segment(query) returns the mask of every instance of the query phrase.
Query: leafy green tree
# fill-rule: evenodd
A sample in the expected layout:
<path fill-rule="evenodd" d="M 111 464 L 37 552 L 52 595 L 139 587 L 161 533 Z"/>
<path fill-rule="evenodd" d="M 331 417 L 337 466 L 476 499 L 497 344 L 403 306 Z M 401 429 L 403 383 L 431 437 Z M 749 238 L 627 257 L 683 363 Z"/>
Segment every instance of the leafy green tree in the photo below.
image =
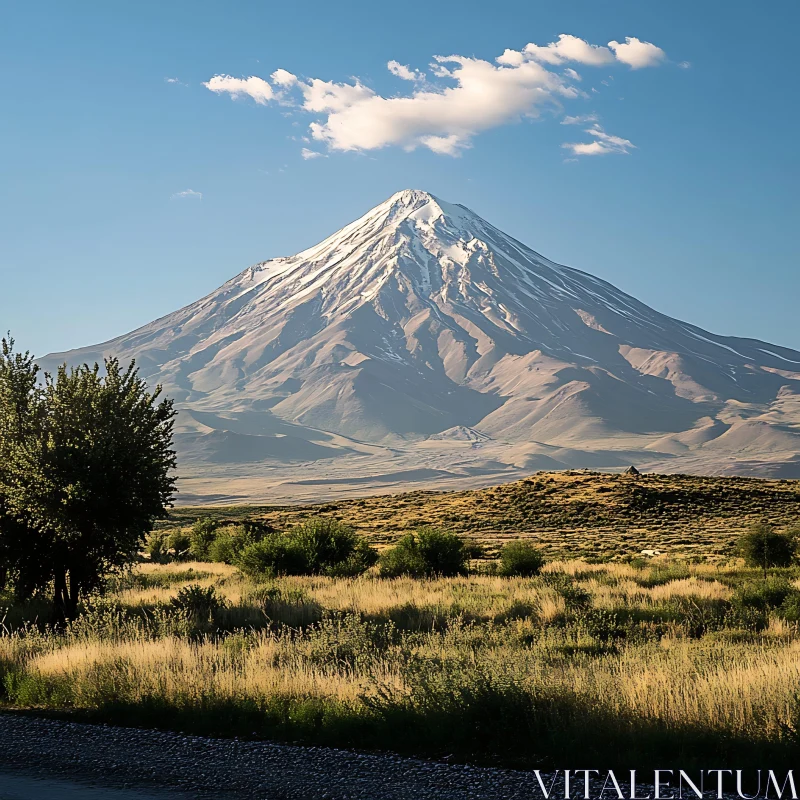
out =
<path fill-rule="evenodd" d="M 765 580 L 767 576 L 767 569 L 771 567 L 790 567 L 795 558 L 797 550 L 797 533 L 793 531 L 782 533 L 776 530 L 770 525 L 766 523 L 759 523 L 754 525 L 739 538 L 738 549 L 748 566 L 762 568 Z"/>
<path fill-rule="evenodd" d="M 0 362 L 0 515 L 0 549 L 18 594 L 25 596 L 52 589 L 57 616 L 64 620 L 75 616 L 79 599 L 100 586 L 107 574 L 131 562 L 156 518 L 163 516 L 174 490 L 172 436 L 175 412 L 171 400 L 160 399 L 160 387 L 150 393 L 133 364 L 123 370 L 116 358 L 105 361 L 105 375 L 98 366 L 69 369 L 62 365 L 54 378 L 46 374 L 43 386 L 37 382 L 38 372 L 29 354 L 14 354 L 12 340 L 3 340 Z"/>
<path fill-rule="evenodd" d="M 14 341 L 10 336 L 0 341 L 0 589 L 9 586 L 28 588 L 37 581 L 26 572 L 34 565 L 20 563 L 16 555 L 21 549 L 37 545 L 27 526 L 11 514 L 7 497 L 1 488 L 13 479 L 12 457 L 36 432 L 40 426 L 43 407 L 42 402 L 42 390 L 38 383 L 39 369 L 30 353 L 14 352 Z"/>

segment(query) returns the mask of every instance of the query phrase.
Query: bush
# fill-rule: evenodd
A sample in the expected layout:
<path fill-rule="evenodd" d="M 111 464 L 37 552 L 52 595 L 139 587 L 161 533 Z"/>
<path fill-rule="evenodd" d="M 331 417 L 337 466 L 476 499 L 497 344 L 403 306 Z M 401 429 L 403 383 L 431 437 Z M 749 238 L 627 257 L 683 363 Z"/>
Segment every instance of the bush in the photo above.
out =
<path fill-rule="evenodd" d="M 215 611 L 222 607 L 223 601 L 217 594 L 215 588 L 211 586 L 205 588 L 196 583 L 181 589 L 171 601 L 171 605 L 176 609 L 192 617 L 205 620 L 210 619 Z"/>
<path fill-rule="evenodd" d="M 500 554 L 500 566 L 499 573 L 504 576 L 511 577 L 531 577 L 539 574 L 546 561 L 541 552 L 534 544 L 524 541 L 514 541 L 504 544 Z"/>
<path fill-rule="evenodd" d="M 174 531 L 168 535 L 166 542 L 168 547 L 172 552 L 173 557 L 177 560 L 184 560 L 189 556 L 189 552 L 191 541 L 188 533 L 182 529 Z"/>
<path fill-rule="evenodd" d="M 216 530 L 214 539 L 210 543 L 208 547 L 208 557 L 210 561 L 229 564 L 234 564 L 242 552 L 255 541 L 253 535 L 242 525 L 229 525 Z"/>
<path fill-rule="evenodd" d="M 271 534 L 260 540 L 251 543 L 238 553 L 236 563 L 247 576 L 258 578 L 273 577 L 279 575 L 324 574 L 340 577 L 354 576 L 362 573 L 377 561 L 377 552 L 350 527 L 334 519 L 316 518 L 307 521 L 285 534 Z"/>
<path fill-rule="evenodd" d="M 433 528 L 425 527 L 403 537 L 396 546 L 385 552 L 380 560 L 380 574 L 384 577 L 396 577 L 402 575 L 408 575 L 414 577 L 429 577 L 438 576 L 447 577 L 467 574 L 468 551 L 464 541 L 454 534 Z"/>
<path fill-rule="evenodd" d="M 376 550 L 368 544 L 365 539 L 359 538 L 352 552 L 348 558 L 343 561 L 328 566 L 325 570 L 325 574 L 334 577 L 353 577 L 362 574 L 377 563 L 379 556 Z"/>
<path fill-rule="evenodd" d="M 800 592 L 793 590 L 784 600 L 777 613 L 786 621 L 796 623 L 800 622 Z"/>
<path fill-rule="evenodd" d="M 790 583 L 785 578 L 771 578 L 766 580 L 746 583 L 740 586 L 737 591 L 734 600 L 737 605 L 762 610 L 767 610 L 780 607 L 790 596 L 797 593 Z"/>
<path fill-rule="evenodd" d="M 796 555 L 797 545 L 797 533 L 793 531 L 785 533 L 778 532 L 771 526 L 765 523 L 753 525 L 750 530 L 740 537 L 737 548 L 748 566 L 763 568 L 765 578 L 768 567 L 790 567 Z"/>
<path fill-rule="evenodd" d="M 353 553 L 359 540 L 353 528 L 335 519 L 320 517 L 307 520 L 289 532 L 289 536 L 304 555 L 306 562 L 306 568 L 309 573 L 318 574 L 329 568 L 347 561 Z"/>
<path fill-rule="evenodd" d="M 192 556 L 199 561 L 205 561 L 209 559 L 209 550 L 217 536 L 217 523 L 209 517 L 196 520 L 191 529 L 189 536 L 190 543 L 189 550 Z"/>
<path fill-rule="evenodd" d="M 167 537 L 165 533 L 157 531 L 153 531 L 146 537 L 145 547 L 145 551 L 149 556 L 151 561 L 155 563 L 163 563 L 169 560 Z"/>
<path fill-rule="evenodd" d="M 180 529 L 169 532 L 165 531 L 153 531 L 149 533 L 145 541 L 144 551 L 149 555 L 151 561 L 155 563 L 165 563 L 177 560 L 184 560 L 190 555 L 190 537 L 184 530 Z"/>
<path fill-rule="evenodd" d="M 306 571 L 307 565 L 305 555 L 294 540 L 287 536 L 279 534 L 272 534 L 257 542 L 253 542 L 242 550 L 237 559 L 237 566 L 246 576 L 256 579 L 262 579 L 279 575 L 293 575 L 302 574 Z"/>
<path fill-rule="evenodd" d="M 426 573 L 426 566 L 419 550 L 417 538 L 412 534 L 407 534 L 398 541 L 397 545 L 385 551 L 380 557 L 379 575 L 390 578 L 405 575 L 415 577 L 423 577 Z"/>

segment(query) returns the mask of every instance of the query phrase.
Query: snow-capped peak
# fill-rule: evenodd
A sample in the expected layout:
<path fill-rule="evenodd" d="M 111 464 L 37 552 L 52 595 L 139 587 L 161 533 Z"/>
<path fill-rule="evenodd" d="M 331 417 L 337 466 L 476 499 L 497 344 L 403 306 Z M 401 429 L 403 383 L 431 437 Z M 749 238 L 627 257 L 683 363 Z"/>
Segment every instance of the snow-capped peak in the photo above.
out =
<path fill-rule="evenodd" d="M 441 446 L 454 447 L 449 429 L 479 431 L 495 442 L 547 442 L 557 445 L 645 448 L 668 432 L 676 437 L 664 446 L 679 454 L 723 434 L 746 408 L 748 426 L 735 437 L 752 438 L 759 453 L 794 441 L 791 425 L 800 426 L 800 353 L 764 343 L 717 336 L 659 313 L 611 285 L 589 274 L 553 263 L 462 206 L 450 204 L 424 191 L 409 189 L 397 193 L 313 247 L 289 257 L 273 259 L 251 267 L 202 300 L 105 345 L 66 356 L 70 363 L 112 355 L 144 365 L 147 376 L 194 413 L 197 425 L 228 425 L 214 421 L 218 412 L 241 411 L 241 430 L 261 430 L 262 423 L 283 434 L 306 426 L 318 430 L 378 443 L 389 437 L 424 438 L 444 432 Z M 778 422 L 781 430 L 757 427 L 751 417 L 757 411 L 764 414 L 763 426 Z"/>

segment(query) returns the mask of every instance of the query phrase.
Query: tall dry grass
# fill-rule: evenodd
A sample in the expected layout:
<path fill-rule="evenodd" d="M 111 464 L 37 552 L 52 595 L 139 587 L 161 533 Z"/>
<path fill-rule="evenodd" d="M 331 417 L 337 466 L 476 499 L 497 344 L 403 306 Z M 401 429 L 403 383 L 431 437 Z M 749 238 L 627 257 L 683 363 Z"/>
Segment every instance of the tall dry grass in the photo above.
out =
<path fill-rule="evenodd" d="M 794 756 L 800 731 L 800 642 L 796 625 L 773 609 L 756 617 L 736 610 L 736 571 L 668 565 L 643 567 L 562 562 L 551 564 L 538 578 L 510 579 L 487 575 L 436 580 L 294 577 L 256 586 L 225 565 L 145 565 L 70 630 L 57 632 L 28 629 L 0 636 L 0 673 L 6 702 L 24 707 L 70 709 L 88 716 L 208 732 L 262 735 L 343 745 L 378 746 L 430 754 L 455 751 L 465 757 L 531 764 L 566 757 L 570 748 L 620 764 L 663 763 L 665 758 L 771 758 L 777 764 Z M 182 586 L 213 586 L 225 602 L 213 621 L 181 618 L 168 604 Z"/>

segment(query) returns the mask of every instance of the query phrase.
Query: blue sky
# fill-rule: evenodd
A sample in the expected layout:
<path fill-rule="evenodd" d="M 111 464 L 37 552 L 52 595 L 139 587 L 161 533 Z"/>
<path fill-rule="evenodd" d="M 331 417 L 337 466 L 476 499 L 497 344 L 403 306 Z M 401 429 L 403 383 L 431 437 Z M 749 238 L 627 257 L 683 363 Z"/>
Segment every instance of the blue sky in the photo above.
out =
<path fill-rule="evenodd" d="M 666 313 L 724 334 L 756 337 L 800 349 L 796 45 L 800 6 L 793 0 L 760 4 L 714 0 L 699 2 L 529 0 L 499 4 L 442 0 L 434 4 L 383 7 L 373 2 L 239 3 L 205 2 L 31 2 L 6 5 L 0 37 L 0 100 L 0 326 L 37 354 L 92 344 L 130 330 L 202 296 L 252 263 L 310 246 L 401 188 L 420 188 L 472 209 L 551 259 L 594 273 Z M 492 112 L 468 130 L 463 104 L 487 96 Z M 468 87 L 459 104 L 417 97 L 461 85 Z M 657 50 L 606 47 L 628 37 L 657 46 Z M 214 76 L 263 79 L 247 85 L 253 96 L 229 93 L 241 85 Z M 604 48 L 583 53 L 572 38 L 541 51 L 564 34 Z M 340 88 L 310 87 L 311 78 L 361 88 Z M 292 75 L 281 84 L 270 76 L 278 69 Z M 426 73 L 424 81 L 403 80 L 415 70 Z M 462 56 L 461 62 L 435 62 L 436 56 Z M 562 125 L 565 116 L 585 117 L 580 124 Z M 406 105 L 381 100 L 408 97 Z M 303 159 L 302 149 L 321 155 Z"/>

